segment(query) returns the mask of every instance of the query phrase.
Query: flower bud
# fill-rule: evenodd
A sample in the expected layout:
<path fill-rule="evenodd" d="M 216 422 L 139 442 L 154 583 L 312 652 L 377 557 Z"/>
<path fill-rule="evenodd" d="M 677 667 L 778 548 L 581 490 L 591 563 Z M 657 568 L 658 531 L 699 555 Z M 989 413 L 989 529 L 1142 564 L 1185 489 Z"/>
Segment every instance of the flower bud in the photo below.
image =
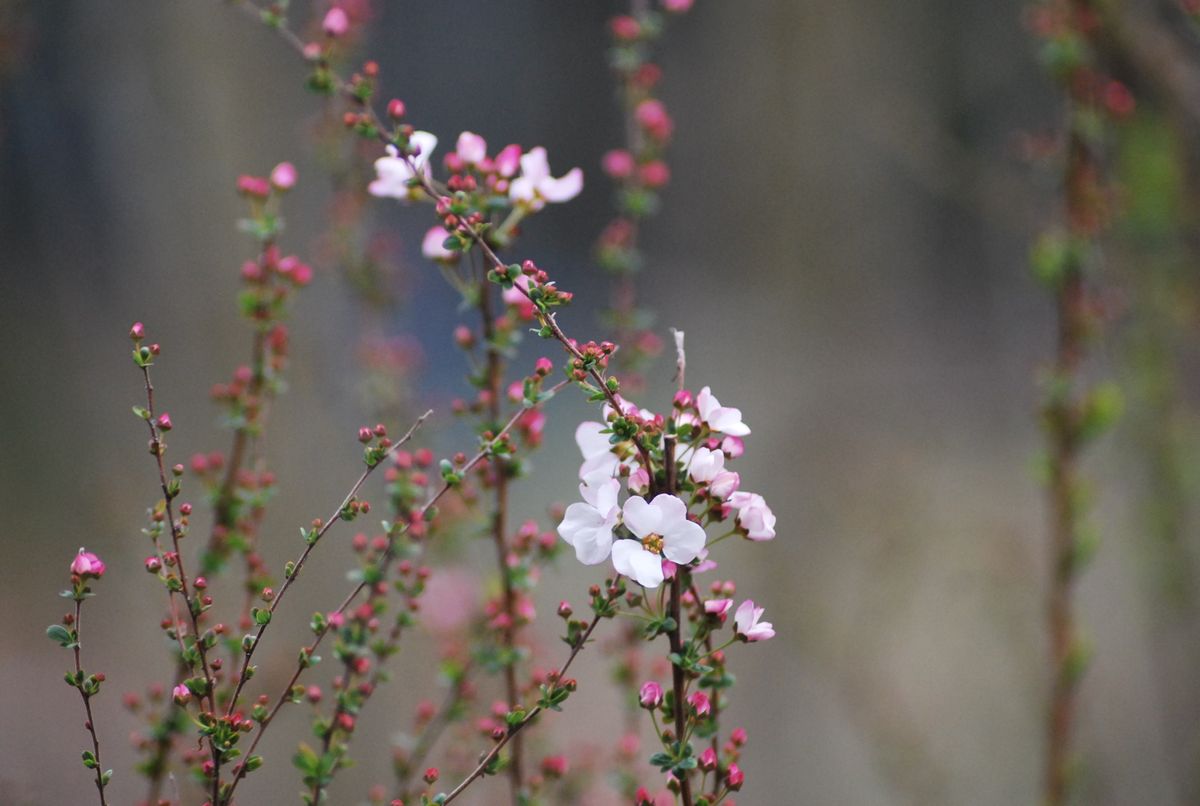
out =
<path fill-rule="evenodd" d="M 648 681 L 642 685 L 639 691 L 639 704 L 644 708 L 651 710 L 658 708 L 661 704 L 663 700 L 663 690 L 660 684 L 654 681 Z"/>
<path fill-rule="evenodd" d="M 387 113 L 390 118 L 394 120 L 400 120 L 406 115 L 406 108 L 404 102 L 399 99 L 391 99 L 387 105 Z"/>
<path fill-rule="evenodd" d="M 339 6 L 334 6 L 329 11 L 324 18 L 322 23 L 322 27 L 326 35 L 332 38 L 343 36 L 347 31 L 349 27 L 349 18 L 345 11 Z"/>
<path fill-rule="evenodd" d="M 190 701 L 192 697 L 192 693 L 185 684 L 181 683 L 173 687 L 172 694 L 173 698 L 176 704 L 182 706 L 186 706 Z"/>
<path fill-rule="evenodd" d="M 697 717 L 707 717 L 711 712 L 711 703 L 707 694 L 701 691 L 696 691 L 687 698 L 688 703 Z"/>
<path fill-rule="evenodd" d="M 129 333 L 130 338 L 134 341 L 139 341 L 145 337 L 145 329 L 143 323 L 139 322 L 135 322 L 131 327 Z"/>
<path fill-rule="evenodd" d="M 744 774 L 737 764 L 731 764 L 726 774 L 726 784 L 729 789 L 733 791 L 739 791 L 744 782 Z"/>
<path fill-rule="evenodd" d="M 431 767 L 426 769 L 423 775 L 423 780 L 428 784 L 433 784 L 439 779 L 440 775 L 438 768 L 434 767 Z"/>
<path fill-rule="evenodd" d="M 70 573 L 83 577 L 93 577 L 99 579 L 104 573 L 107 568 L 97 555 L 80 548 L 78 553 L 70 565 Z"/>

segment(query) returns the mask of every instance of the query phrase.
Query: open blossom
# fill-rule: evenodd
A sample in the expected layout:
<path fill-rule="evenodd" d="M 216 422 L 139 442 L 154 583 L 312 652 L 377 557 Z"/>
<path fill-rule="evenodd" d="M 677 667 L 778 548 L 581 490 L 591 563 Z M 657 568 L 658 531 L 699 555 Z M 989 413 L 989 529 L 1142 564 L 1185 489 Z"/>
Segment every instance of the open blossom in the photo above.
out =
<path fill-rule="evenodd" d="M 631 497 L 625 502 L 622 513 L 624 523 L 637 540 L 617 540 L 611 547 L 614 568 L 620 573 L 633 579 L 644 587 L 653 588 L 661 584 L 664 578 L 663 559 L 682 565 L 692 562 L 702 550 L 706 541 L 705 531 L 700 525 L 687 519 L 687 505 L 677 496 L 661 493 L 649 502 L 639 497 Z"/>
<path fill-rule="evenodd" d="M 688 471 L 689 478 L 694 482 L 708 484 L 710 493 L 719 500 L 727 498 L 739 487 L 740 477 L 735 471 L 724 470 L 725 454 L 719 450 L 701 447 L 696 449 L 689 462 Z"/>
<path fill-rule="evenodd" d="M 731 436 L 740 437 L 751 433 L 750 428 L 743 423 L 741 411 L 736 408 L 721 406 L 720 402 L 711 392 L 710 387 L 705 386 L 696 397 L 696 404 L 701 420 L 709 425 L 711 429 Z"/>
<path fill-rule="evenodd" d="M 422 253 L 425 258 L 436 261 L 453 261 L 460 257 L 458 253 L 448 249 L 444 245 L 445 240 L 452 235 L 446 229 L 440 226 L 435 226 L 428 230 L 422 241 Z"/>
<path fill-rule="evenodd" d="M 521 175 L 512 181 L 510 188 L 509 195 L 513 201 L 524 204 L 535 210 L 541 209 L 546 202 L 553 203 L 566 202 L 578 195 L 583 190 L 583 171 L 577 167 L 573 168 L 560 178 L 555 178 L 550 175 L 550 170 L 545 149 L 539 146 L 532 149 L 520 158 Z"/>
<path fill-rule="evenodd" d="M 586 501 L 570 504 L 558 529 L 560 536 L 575 549 L 577 559 L 583 564 L 594 565 L 602 562 L 608 558 L 613 546 L 613 531 L 620 517 L 617 501 L 620 485 L 616 478 L 592 475 L 580 487 L 580 492 Z"/>
<path fill-rule="evenodd" d="M 98 578 L 103 575 L 106 569 L 105 565 L 96 554 L 88 552 L 81 548 L 71 564 L 70 569 L 71 573 L 83 577 L 93 577 Z"/>
<path fill-rule="evenodd" d="M 620 463 L 619 459 L 612 451 L 612 445 L 607 434 L 601 433 L 608 428 L 605 424 L 592 421 L 587 421 L 580 424 L 576 430 L 575 439 L 584 459 L 579 472 L 580 478 L 585 478 L 599 471 L 604 471 L 610 476 L 615 475 Z"/>
<path fill-rule="evenodd" d="M 419 191 L 408 184 L 416 176 L 409 164 L 409 159 L 418 171 L 427 173 L 429 160 L 438 142 L 436 135 L 423 131 L 415 131 L 408 140 L 415 147 L 418 153 L 407 159 L 392 145 L 387 146 L 387 155 L 376 160 L 374 164 L 378 177 L 368 185 L 368 192 L 373 196 L 406 199 L 413 198 Z"/>
<path fill-rule="evenodd" d="M 729 498 L 729 504 L 739 510 L 737 520 L 739 525 L 746 530 L 748 539 L 758 541 L 772 540 L 776 535 L 775 530 L 776 517 L 760 494 L 739 491 L 732 494 Z"/>
<path fill-rule="evenodd" d="M 459 135 L 456 145 L 456 154 L 466 165 L 477 165 L 487 157 L 487 147 L 486 140 L 481 136 L 472 132 L 464 131 Z"/>
<path fill-rule="evenodd" d="M 756 607 L 752 600 L 746 599 L 737 609 L 734 615 L 735 634 L 749 642 L 763 641 L 774 637 L 775 633 L 771 622 L 759 621 L 764 612 L 764 608 Z"/>

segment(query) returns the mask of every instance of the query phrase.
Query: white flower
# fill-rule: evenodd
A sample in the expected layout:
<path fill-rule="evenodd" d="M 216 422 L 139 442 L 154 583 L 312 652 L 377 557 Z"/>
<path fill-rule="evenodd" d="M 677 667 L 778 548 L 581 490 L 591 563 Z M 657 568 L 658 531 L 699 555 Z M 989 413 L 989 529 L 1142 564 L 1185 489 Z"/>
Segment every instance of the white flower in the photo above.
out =
<path fill-rule="evenodd" d="M 729 504 L 739 510 L 737 518 L 739 525 L 746 529 L 748 538 L 755 541 L 772 540 L 776 535 L 775 531 L 776 517 L 759 494 L 739 491 L 732 494 L 729 498 Z"/>
<path fill-rule="evenodd" d="M 403 157 L 393 145 L 387 145 L 388 155 L 374 161 L 377 177 L 367 188 L 372 196 L 402 199 L 411 199 L 419 193 L 419 189 L 410 187 L 409 183 L 415 176 L 409 162 L 419 171 L 428 174 L 428 162 L 439 141 L 434 134 L 424 131 L 415 131 L 410 138 L 410 144 L 417 149 L 418 153 L 408 158 Z"/>
<path fill-rule="evenodd" d="M 613 544 L 613 530 L 617 524 L 620 516 L 617 499 L 621 483 L 612 477 L 604 479 L 592 477 L 579 486 L 585 502 L 572 503 L 566 510 L 564 519 L 558 527 L 558 532 L 563 539 L 575 548 L 577 559 L 585 565 L 599 564 L 608 558 Z"/>
<path fill-rule="evenodd" d="M 623 522 L 637 540 L 617 540 L 611 547 L 614 568 L 620 573 L 633 579 L 644 587 L 653 588 L 661 584 L 664 578 L 662 565 L 664 558 L 681 566 L 692 562 L 703 549 L 706 539 L 705 531 L 701 526 L 687 519 L 687 507 L 680 498 L 668 494 L 659 494 L 650 503 L 639 497 L 632 497 L 626 500 L 623 509 Z"/>
<path fill-rule="evenodd" d="M 755 642 L 772 638 L 775 634 L 772 623 L 759 621 L 764 612 L 764 608 L 756 607 L 752 600 L 746 599 L 737 609 L 734 616 L 735 628 L 735 634 L 749 642 Z"/>
<path fill-rule="evenodd" d="M 711 429 L 733 436 L 744 436 L 751 433 L 750 428 L 743 423 L 740 410 L 736 408 L 722 407 L 717 399 L 712 395 L 710 387 L 705 386 L 696 398 L 696 404 L 701 420 L 708 424 Z"/>
<path fill-rule="evenodd" d="M 606 471 L 608 476 L 615 476 L 620 463 L 619 459 L 612 451 L 613 446 L 609 440 L 609 435 L 600 433 L 608 428 L 605 424 L 592 421 L 587 421 L 580 424 L 576 431 L 575 438 L 584 460 L 579 472 L 580 479 L 585 478 L 598 471 Z"/>
<path fill-rule="evenodd" d="M 456 143 L 456 154 L 466 165 L 476 165 L 485 159 L 487 155 L 487 147 L 486 140 L 481 136 L 472 132 L 464 131 L 459 136 Z"/>
<path fill-rule="evenodd" d="M 578 195 L 583 188 L 583 175 L 580 167 L 573 168 L 560 178 L 551 177 L 545 148 L 539 146 L 532 149 L 520 158 L 521 175 L 512 181 L 509 192 L 510 199 L 516 202 L 522 203 L 534 210 L 539 210 L 548 202 L 553 203 L 566 202 Z"/>

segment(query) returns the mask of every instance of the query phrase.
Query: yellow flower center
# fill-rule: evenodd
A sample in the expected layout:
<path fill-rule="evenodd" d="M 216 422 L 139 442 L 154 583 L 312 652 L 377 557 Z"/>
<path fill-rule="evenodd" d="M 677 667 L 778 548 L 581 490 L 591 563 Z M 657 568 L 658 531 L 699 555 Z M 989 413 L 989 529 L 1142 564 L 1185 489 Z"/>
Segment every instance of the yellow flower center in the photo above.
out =
<path fill-rule="evenodd" d="M 652 533 L 641 539 L 642 546 L 648 551 L 661 556 L 663 549 L 663 537 L 656 533 Z"/>

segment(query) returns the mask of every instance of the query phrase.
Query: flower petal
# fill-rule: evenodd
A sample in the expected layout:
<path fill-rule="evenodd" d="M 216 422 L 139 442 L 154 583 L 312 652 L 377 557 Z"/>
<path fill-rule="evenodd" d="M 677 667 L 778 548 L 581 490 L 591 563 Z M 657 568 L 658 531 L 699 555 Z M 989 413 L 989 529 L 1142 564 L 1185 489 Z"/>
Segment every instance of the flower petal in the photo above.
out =
<path fill-rule="evenodd" d="M 652 507 L 645 499 L 635 496 L 627 499 L 623 507 L 623 522 L 639 539 L 659 531 L 661 519 L 661 510 Z"/>
<path fill-rule="evenodd" d="M 705 531 L 700 525 L 686 519 L 681 522 L 674 523 L 664 536 L 664 555 L 672 561 L 682 565 L 692 562 L 700 553 L 705 545 L 707 536 Z"/>
<path fill-rule="evenodd" d="M 566 202 L 576 197 L 583 190 L 583 174 L 581 168 L 575 167 L 562 177 L 557 179 L 547 177 L 538 184 L 537 189 L 540 194 L 547 202 L 556 203 Z"/>

